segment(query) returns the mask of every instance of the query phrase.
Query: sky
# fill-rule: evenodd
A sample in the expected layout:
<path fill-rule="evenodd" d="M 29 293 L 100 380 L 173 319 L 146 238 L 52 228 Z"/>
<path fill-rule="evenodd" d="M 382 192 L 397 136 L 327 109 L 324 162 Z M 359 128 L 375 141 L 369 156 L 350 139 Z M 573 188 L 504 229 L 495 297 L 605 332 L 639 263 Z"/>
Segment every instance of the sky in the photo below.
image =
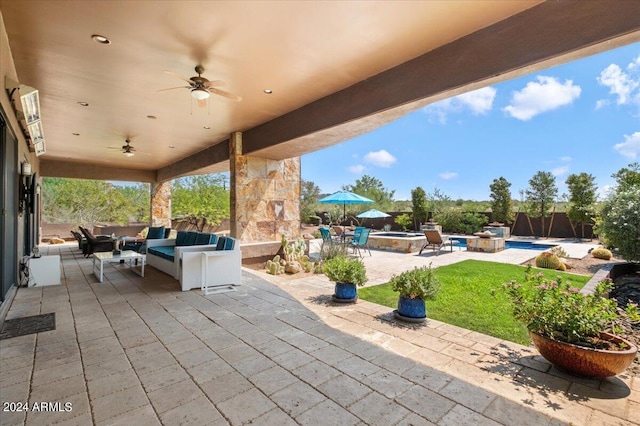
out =
<path fill-rule="evenodd" d="M 512 198 L 519 200 L 529 181 L 537 171 L 551 172 L 555 176 L 559 195 L 568 193 L 565 181 L 570 174 L 588 173 L 594 176 L 602 197 L 615 182 L 611 175 L 631 163 L 640 161 L 640 42 L 470 92 L 429 105 L 373 131 L 329 148 L 302 156 L 302 178 L 313 182 L 320 187 L 322 193 L 332 193 L 366 175 L 378 178 L 388 190 L 395 190 L 395 200 L 410 200 L 412 189 L 420 185 L 428 194 L 437 189 L 453 199 L 488 200 L 492 181 L 502 176 L 510 182 Z"/>

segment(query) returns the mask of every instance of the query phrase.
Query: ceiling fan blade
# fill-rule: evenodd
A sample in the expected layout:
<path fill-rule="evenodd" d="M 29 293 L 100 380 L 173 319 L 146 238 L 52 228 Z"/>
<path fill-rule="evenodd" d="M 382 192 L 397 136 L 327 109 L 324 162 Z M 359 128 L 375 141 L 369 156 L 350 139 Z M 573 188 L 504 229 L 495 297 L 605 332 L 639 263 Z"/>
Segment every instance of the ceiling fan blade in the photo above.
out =
<path fill-rule="evenodd" d="M 213 88 L 208 88 L 207 90 L 212 93 L 222 96 L 234 101 L 238 102 L 242 101 L 242 97 L 235 95 L 219 89 Z"/>
<path fill-rule="evenodd" d="M 178 87 L 169 88 L 156 90 L 159 92 L 172 90 L 179 89 L 191 89 L 191 87 L 189 86 L 180 86 Z"/>
<path fill-rule="evenodd" d="M 190 79 L 183 76 L 177 73 L 170 71 L 165 70 L 164 72 L 166 73 L 174 76 L 191 84 L 192 82 Z"/>
<path fill-rule="evenodd" d="M 121 147 L 107 147 L 107 149 L 120 150 L 124 149 Z"/>
<path fill-rule="evenodd" d="M 207 100 L 205 99 L 201 99 L 203 100 L 198 100 L 198 106 L 201 108 L 203 108 L 207 106 Z"/>
<path fill-rule="evenodd" d="M 208 81 L 203 85 L 207 88 L 209 88 L 219 86 L 224 86 L 227 84 L 222 80 L 217 80 L 213 81 Z"/>

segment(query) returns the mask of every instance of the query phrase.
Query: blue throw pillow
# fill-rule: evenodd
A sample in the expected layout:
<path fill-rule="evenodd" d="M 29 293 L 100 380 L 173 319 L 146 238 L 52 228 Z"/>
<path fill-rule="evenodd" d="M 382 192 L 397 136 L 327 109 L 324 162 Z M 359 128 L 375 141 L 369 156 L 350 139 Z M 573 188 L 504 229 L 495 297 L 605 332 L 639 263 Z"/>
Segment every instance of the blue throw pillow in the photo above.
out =
<path fill-rule="evenodd" d="M 178 231 L 176 237 L 176 241 L 175 245 L 178 246 L 182 246 L 186 245 L 187 231 Z"/>
<path fill-rule="evenodd" d="M 224 250 L 233 250 L 234 248 L 235 243 L 235 239 L 227 236 L 226 241 L 224 246 Z"/>
<path fill-rule="evenodd" d="M 228 238 L 224 236 L 220 236 L 218 239 L 216 246 L 216 251 L 223 250 L 224 250 L 225 244 L 227 239 Z"/>
<path fill-rule="evenodd" d="M 187 234 L 185 242 L 185 245 L 189 246 L 194 245 L 196 244 L 196 240 L 197 238 L 198 232 L 194 231 L 188 231 Z"/>
<path fill-rule="evenodd" d="M 212 235 L 208 233 L 198 232 L 196 238 L 195 245 L 208 245 L 210 242 L 211 236 Z"/>
<path fill-rule="evenodd" d="M 165 227 L 164 226 L 160 226 L 158 227 L 149 227 L 149 229 L 147 235 L 147 239 L 160 239 L 164 238 Z"/>

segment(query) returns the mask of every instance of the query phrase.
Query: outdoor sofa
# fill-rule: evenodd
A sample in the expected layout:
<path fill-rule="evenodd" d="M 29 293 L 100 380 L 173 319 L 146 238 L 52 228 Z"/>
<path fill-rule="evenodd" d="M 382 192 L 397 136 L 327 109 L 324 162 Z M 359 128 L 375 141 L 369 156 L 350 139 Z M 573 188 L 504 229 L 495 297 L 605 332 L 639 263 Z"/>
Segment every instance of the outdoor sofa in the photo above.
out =
<path fill-rule="evenodd" d="M 146 263 L 180 281 L 182 291 L 187 291 L 194 288 L 201 288 L 202 282 L 202 252 L 219 251 L 224 253 L 225 262 L 218 267 L 225 268 L 232 268 L 240 277 L 242 256 L 239 245 L 234 238 L 207 233 L 191 231 L 178 231 L 176 239 L 154 239 L 146 241 L 147 247 Z"/>

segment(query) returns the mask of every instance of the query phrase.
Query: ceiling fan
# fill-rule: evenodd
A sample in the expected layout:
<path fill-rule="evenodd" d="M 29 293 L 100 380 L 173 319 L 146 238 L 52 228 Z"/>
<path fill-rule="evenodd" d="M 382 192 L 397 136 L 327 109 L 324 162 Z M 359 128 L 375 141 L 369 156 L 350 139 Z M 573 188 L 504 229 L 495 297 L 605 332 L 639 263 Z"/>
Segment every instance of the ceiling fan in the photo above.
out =
<path fill-rule="evenodd" d="M 130 145 L 131 140 L 127 139 L 125 140 L 126 144 L 121 147 L 108 147 L 108 149 L 114 149 L 121 150 L 121 151 L 125 156 L 130 157 L 134 156 L 136 151 L 134 147 Z"/>
<path fill-rule="evenodd" d="M 237 102 L 241 101 L 242 97 L 230 93 L 216 88 L 216 86 L 221 86 L 225 85 L 225 81 L 219 80 L 211 81 L 201 75 L 205 72 L 203 65 L 196 65 L 195 70 L 198 75 L 190 78 L 186 78 L 174 72 L 166 71 L 165 72 L 189 83 L 189 86 L 182 86 L 158 90 L 161 91 L 165 91 L 177 89 L 189 89 L 193 97 L 198 100 L 199 104 L 202 105 L 209 98 L 211 94 L 216 94 Z"/>

